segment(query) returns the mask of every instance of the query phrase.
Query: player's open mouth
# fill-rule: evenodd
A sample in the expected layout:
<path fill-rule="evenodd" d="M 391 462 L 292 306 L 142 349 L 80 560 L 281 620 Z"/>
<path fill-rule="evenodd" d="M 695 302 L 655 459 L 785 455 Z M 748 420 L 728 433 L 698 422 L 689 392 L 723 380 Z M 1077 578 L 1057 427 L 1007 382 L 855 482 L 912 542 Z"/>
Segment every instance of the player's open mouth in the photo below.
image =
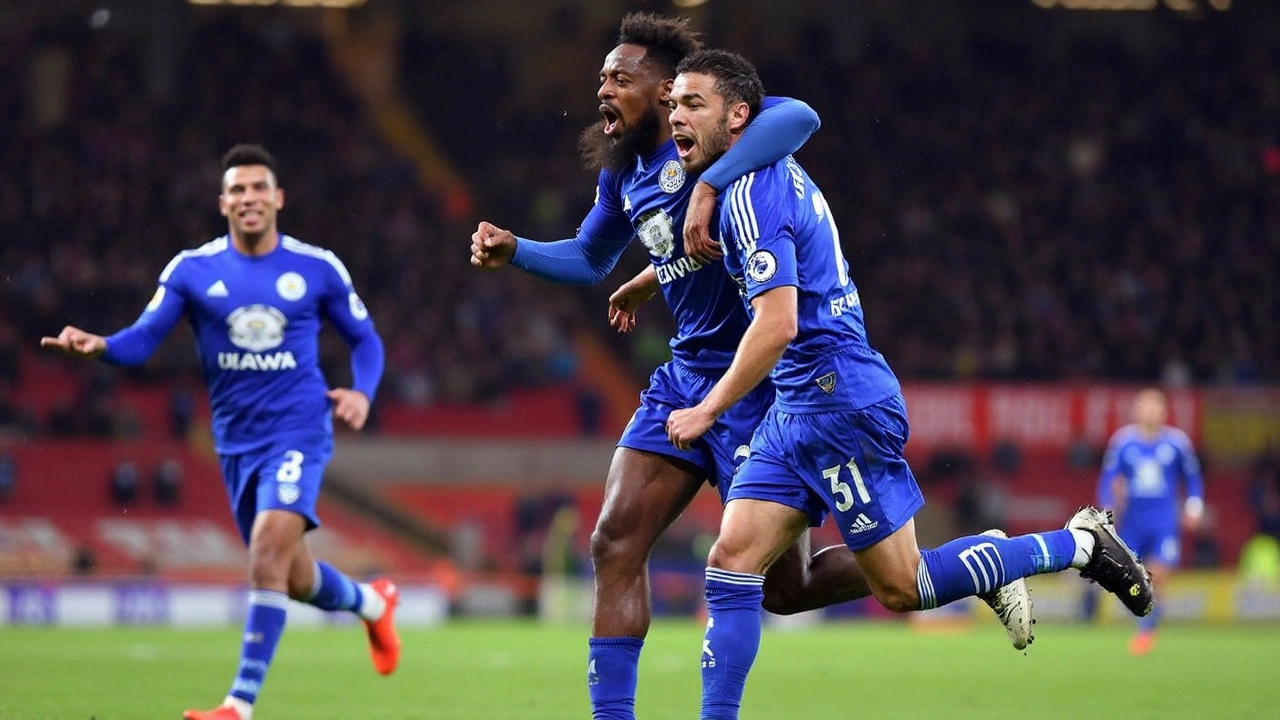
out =
<path fill-rule="evenodd" d="M 253 223 L 260 222 L 264 215 L 259 211 L 245 211 L 240 214 L 241 220 L 247 223 Z"/>
<path fill-rule="evenodd" d="M 603 103 L 599 108 L 599 110 L 604 119 L 604 125 L 603 130 L 604 134 L 608 136 L 613 134 L 617 129 L 619 124 L 620 116 L 613 108 Z"/>
<path fill-rule="evenodd" d="M 694 140 L 686 135 L 676 134 L 672 136 L 677 149 L 677 153 L 679 157 L 684 158 L 688 156 L 692 151 L 696 144 Z"/>

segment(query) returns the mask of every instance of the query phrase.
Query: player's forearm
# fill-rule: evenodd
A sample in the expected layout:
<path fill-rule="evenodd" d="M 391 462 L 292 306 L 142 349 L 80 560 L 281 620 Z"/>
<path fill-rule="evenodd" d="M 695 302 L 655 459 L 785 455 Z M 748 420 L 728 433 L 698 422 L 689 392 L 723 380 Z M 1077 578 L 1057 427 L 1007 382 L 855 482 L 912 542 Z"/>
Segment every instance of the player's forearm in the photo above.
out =
<path fill-rule="evenodd" d="M 653 265 L 649 264 L 644 267 L 636 276 L 626 283 L 623 287 L 629 290 L 645 290 L 651 293 L 656 293 L 660 288 L 656 270 Z"/>
<path fill-rule="evenodd" d="M 539 278 L 556 283 L 590 285 L 600 282 L 611 271 L 616 258 L 594 258 L 588 247 L 590 241 L 579 237 L 557 241 L 541 242 L 519 237 L 511 264 Z"/>
<path fill-rule="evenodd" d="M 385 368 L 385 350 L 379 335 L 375 332 L 369 332 L 351 346 L 352 389 L 361 392 L 372 402 Z"/>
<path fill-rule="evenodd" d="M 700 180 L 721 192 L 738 177 L 772 164 L 799 150 L 820 125 L 820 119 L 816 112 L 804 102 L 788 98 L 767 98 L 760 115 L 749 124 L 738 142 L 702 174 Z"/>
<path fill-rule="evenodd" d="M 763 381 L 777 364 L 796 333 L 794 319 L 781 318 L 770 320 L 757 316 L 744 335 L 730 367 L 700 404 L 708 411 L 719 416 Z"/>
<path fill-rule="evenodd" d="M 99 359 L 111 365 L 130 367 L 144 364 L 155 351 L 164 339 L 164 335 L 147 325 L 136 324 L 105 338 L 106 349 Z"/>

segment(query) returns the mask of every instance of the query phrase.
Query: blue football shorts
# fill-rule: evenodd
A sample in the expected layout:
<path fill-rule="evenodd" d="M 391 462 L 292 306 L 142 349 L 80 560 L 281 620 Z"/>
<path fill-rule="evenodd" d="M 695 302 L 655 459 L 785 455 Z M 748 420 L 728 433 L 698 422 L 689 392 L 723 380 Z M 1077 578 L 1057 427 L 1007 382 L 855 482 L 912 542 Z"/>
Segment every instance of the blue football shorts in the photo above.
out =
<path fill-rule="evenodd" d="M 302 516 L 306 521 L 306 530 L 312 530 L 320 525 L 316 509 L 323 473 L 333 451 L 333 436 L 326 434 L 296 435 L 272 439 L 268 445 L 249 452 L 221 457 L 222 474 L 228 493 L 234 518 L 243 540 L 248 545 L 256 514 L 266 510 L 285 510 Z"/>
<path fill-rule="evenodd" d="M 1139 557 L 1142 561 L 1159 563 L 1171 567 L 1176 567 L 1180 561 L 1180 541 L 1176 520 L 1171 524 L 1167 522 L 1154 523 L 1126 522 L 1122 519 L 1118 528 L 1121 538 Z"/>
<path fill-rule="evenodd" d="M 718 489 L 723 502 L 733 479 L 735 471 L 748 454 L 752 435 L 774 398 L 775 392 L 771 382 L 766 380 L 722 415 L 714 425 L 687 451 L 678 450 L 667 437 L 666 424 L 672 411 L 694 406 L 704 398 L 719 378 L 703 374 L 673 360 L 658 367 L 651 376 L 649 386 L 641 395 L 641 402 L 619 439 L 618 446 L 662 455 L 683 460 L 701 469 L 710 483 Z"/>
<path fill-rule="evenodd" d="M 903 453 L 909 431 L 904 400 L 900 394 L 864 409 L 793 414 L 771 406 L 752 442 L 749 455 L 734 480 L 727 500 L 742 498 L 775 502 L 804 512 L 814 528 L 823 524 L 828 514 L 833 515 L 846 545 L 855 551 L 871 547 L 905 525 L 925 501 Z"/>

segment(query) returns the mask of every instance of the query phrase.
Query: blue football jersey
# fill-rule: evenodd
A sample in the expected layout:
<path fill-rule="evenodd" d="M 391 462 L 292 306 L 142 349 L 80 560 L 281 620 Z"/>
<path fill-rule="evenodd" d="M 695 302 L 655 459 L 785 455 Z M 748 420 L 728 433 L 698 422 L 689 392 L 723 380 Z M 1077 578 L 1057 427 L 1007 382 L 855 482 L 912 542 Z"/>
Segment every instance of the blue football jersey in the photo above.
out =
<path fill-rule="evenodd" d="M 841 409 L 859 410 L 900 393 L 900 384 L 883 357 L 868 344 L 860 298 L 842 250 L 836 223 L 821 192 L 794 159 L 789 157 L 762 170 L 741 177 L 720 197 L 718 226 L 727 270 L 733 276 L 749 311 L 751 298 L 780 286 L 796 286 L 798 293 L 798 332 L 772 373 L 779 408 L 793 413 Z"/>
<path fill-rule="evenodd" d="M 329 319 L 352 348 L 370 336 L 377 347 L 376 366 L 352 384 L 372 399 L 381 371 L 381 346 L 369 314 L 356 292 L 346 268 L 333 253 L 282 234 L 278 248 L 261 257 L 249 257 L 235 250 L 227 236 L 177 254 L 160 273 L 158 289 L 135 325 L 108 338 L 107 360 L 130 364 L 143 361 L 184 315 L 191 324 L 210 397 L 213 431 L 217 451 L 224 455 L 248 452 L 280 436 L 300 433 L 333 432 L 329 400 L 324 396 L 328 387 L 319 367 L 319 336 L 323 318 Z"/>
<path fill-rule="evenodd" d="M 1198 459 L 1188 435 L 1176 428 L 1165 426 L 1151 438 L 1145 437 L 1137 425 L 1128 425 L 1117 430 L 1110 440 L 1105 456 L 1098 489 L 1099 501 L 1109 508 L 1114 502 L 1112 483 L 1117 478 L 1124 478 L 1126 500 L 1123 521 L 1125 525 L 1146 523 L 1159 524 L 1177 523 L 1182 494 L 1203 500 L 1203 483 Z"/>
<path fill-rule="evenodd" d="M 623 213 L 630 219 L 636 234 L 647 250 L 665 298 L 676 320 L 677 332 L 670 343 L 674 358 L 695 369 L 721 372 L 731 364 L 738 342 L 750 321 L 738 297 L 736 285 L 721 264 L 703 265 L 685 255 L 682 231 L 689 193 L 698 179 L 687 175 L 678 157 L 674 142 L 669 140 L 651 155 L 637 159 L 635 166 L 625 173 L 600 172 L 596 201 L 601 210 L 612 213 Z"/>

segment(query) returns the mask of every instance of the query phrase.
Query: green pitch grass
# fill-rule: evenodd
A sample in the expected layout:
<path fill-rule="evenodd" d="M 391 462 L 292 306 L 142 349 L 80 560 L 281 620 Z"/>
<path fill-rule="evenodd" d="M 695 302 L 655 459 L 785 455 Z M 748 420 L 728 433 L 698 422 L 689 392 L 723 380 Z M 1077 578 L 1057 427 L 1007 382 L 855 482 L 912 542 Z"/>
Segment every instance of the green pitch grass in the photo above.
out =
<path fill-rule="evenodd" d="M 1152 655 L 1134 659 L 1124 651 L 1129 628 L 1040 625 L 1037 640 L 1025 655 L 1011 650 L 998 626 L 941 634 L 918 631 L 901 624 L 840 623 L 795 630 L 768 630 L 744 700 L 743 720 L 802 720 L 806 718 L 1062 719 L 1280 718 L 1280 685 L 1276 681 L 1280 643 L 1280 626 L 1168 627 Z M 377 677 L 369 665 L 359 628 L 298 629 L 285 635 L 257 709 L 256 720 L 566 720 L 590 718 L 585 686 L 585 627 L 548 627 L 516 622 L 470 622 L 405 633 L 404 658 L 396 676 Z M 125 720 L 179 718 L 183 708 L 218 704 L 232 676 L 239 631 L 119 629 L 108 630 L 0 629 L 0 720 Z M 642 658 L 638 715 L 642 720 L 695 719 L 698 711 L 700 628 L 690 620 L 656 624 Z"/>

